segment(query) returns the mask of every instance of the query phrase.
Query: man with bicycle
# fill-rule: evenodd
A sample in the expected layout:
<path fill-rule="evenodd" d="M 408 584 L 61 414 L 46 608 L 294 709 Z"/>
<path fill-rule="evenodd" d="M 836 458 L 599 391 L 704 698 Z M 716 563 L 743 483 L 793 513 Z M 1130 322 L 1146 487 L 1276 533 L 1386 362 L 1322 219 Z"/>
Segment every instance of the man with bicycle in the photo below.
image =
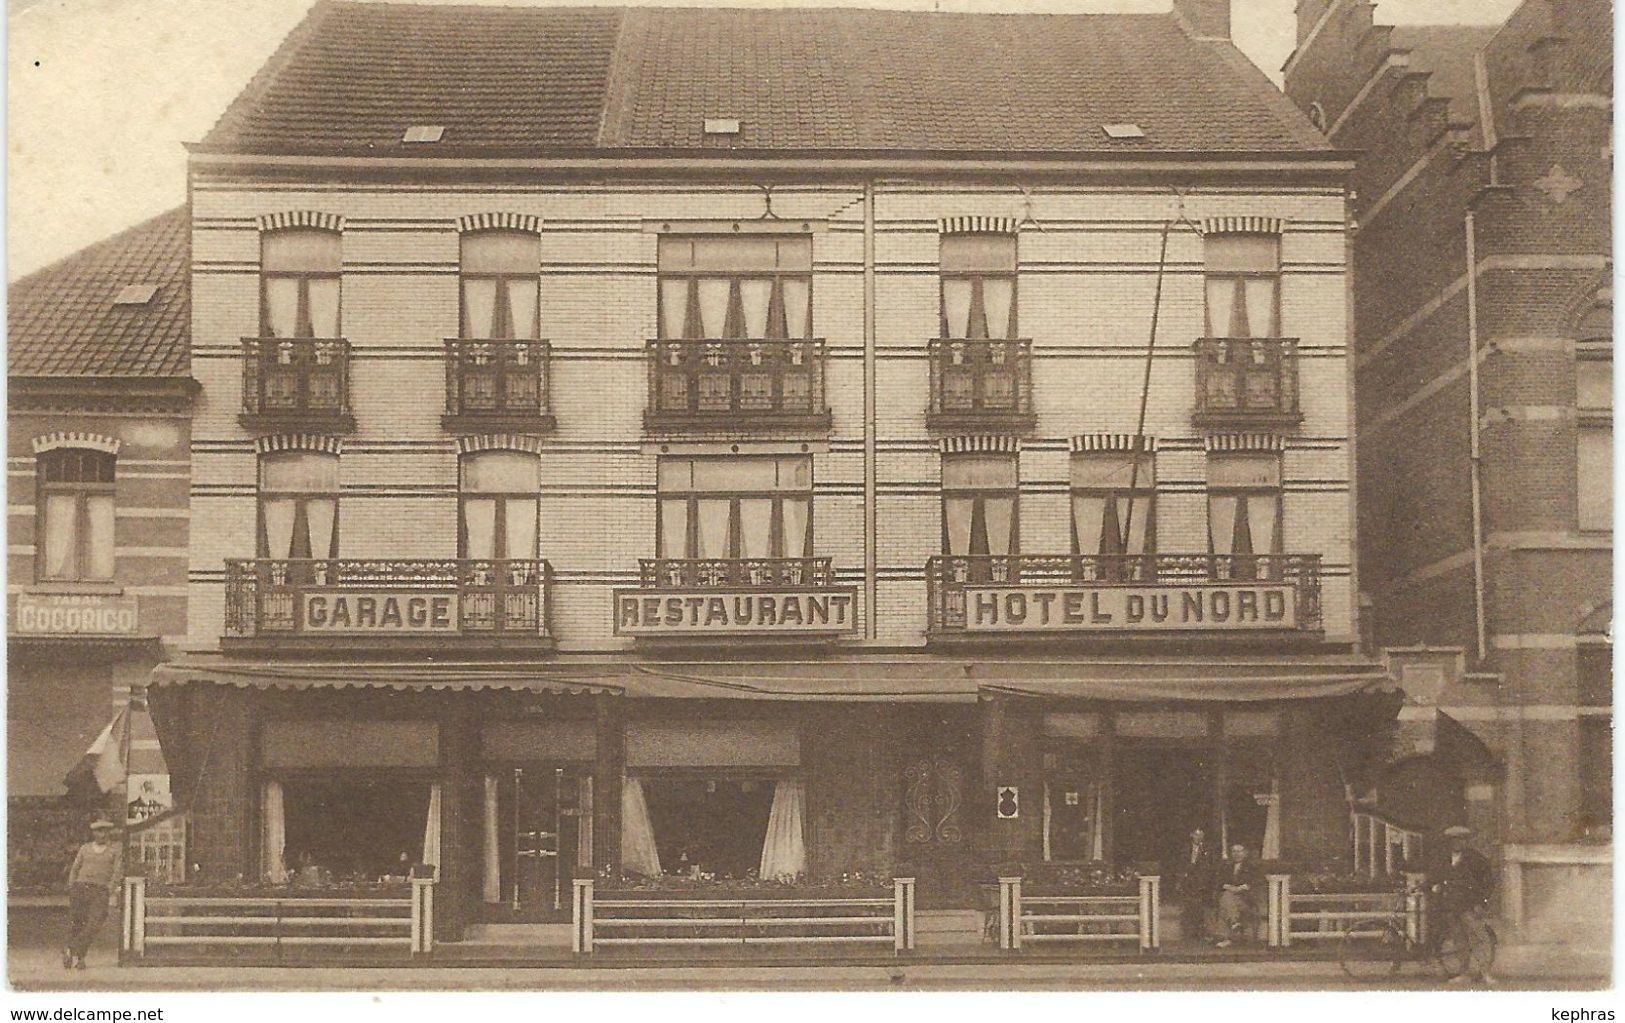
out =
<path fill-rule="evenodd" d="M 1489 907 L 1494 887 L 1494 871 L 1488 859 L 1466 843 L 1473 831 L 1464 825 L 1453 825 L 1442 831 L 1449 844 L 1449 854 L 1435 875 L 1431 888 L 1436 900 L 1438 926 L 1434 930 L 1433 941 L 1435 945 L 1446 939 L 1466 943 L 1465 971 L 1452 979 L 1453 983 L 1471 979 L 1485 984 L 1494 983 L 1489 971 L 1493 955 L 1494 937 L 1488 922 Z"/>

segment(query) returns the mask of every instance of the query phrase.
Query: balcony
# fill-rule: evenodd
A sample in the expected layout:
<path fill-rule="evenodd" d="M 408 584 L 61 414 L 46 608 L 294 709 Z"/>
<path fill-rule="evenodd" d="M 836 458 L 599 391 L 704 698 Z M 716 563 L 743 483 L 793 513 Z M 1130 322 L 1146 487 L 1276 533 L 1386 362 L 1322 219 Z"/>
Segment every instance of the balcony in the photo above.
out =
<path fill-rule="evenodd" d="M 226 598 L 223 649 L 353 650 L 364 647 L 436 650 L 466 642 L 480 648 L 550 649 L 553 644 L 548 627 L 550 567 L 546 561 L 471 559 L 235 559 L 226 561 Z"/>
<path fill-rule="evenodd" d="M 446 407 L 441 424 L 453 432 L 510 431 L 528 433 L 551 431 L 556 423 L 551 411 L 549 378 L 550 346 L 546 340 L 515 340 L 445 339 Z"/>
<path fill-rule="evenodd" d="M 945 432 L 982 431 L 1029 433 L 1037 426 L 1032 397 L 1031 340 L 1000 340 L 934 339 L 929 344 L 930 400 L 926 422 L 930 430 Z"/>
<path fill-rule="evenodd" d="M 1322 625 L 1320 602 L 1320 555 L 1297 554 L 1263 555 L 1169 554 L 1138 555 L 1061 555 L 934 557 L 927 564 L 928 632 L 933 637 L 980 634 L 1010 639 L 1013 635 L 1122 637 L 1129 635 L 1278 635 L 1284 633 L 1319 635 Z"/>
<path fill-rule="evenodd" d="M 644 426 L 651 432 L 766 431 L 827 431 L 831 423 L 824 385 L 825 345 L 822 339 L 805 340 L 657 340 L 648 342 L 649 392 Z"/>
<path fill-rule="evenodd" d="M 1204 338 L 1196 341 L 1196 410 L 1193 420 L 1198 427 L 1278 427 L 1294 425 L 1302 421 L 1298 395 L 1297 341 L 1293 339 L 1248 339 Z"/>
<path fill-rule="evenodd" d="M 306 431 L 328 433 L 352 433 L 356 427 L 349 403 L 350 344 L 343 338 L 243 338 L 243 408 L 240 420 L 246 428 L 256 432 Z"/>
<path fill-rule="evenodd" d="M 647 559 L 639 561 L 639 587 L 614 591 L 615 635 L 654 639 L 687 639 L 713 637 L 792 639 L 828 638 L 855 631 L 856 588 L 838 586 L 830 558 L 743 558 L 739 559 Z"/>

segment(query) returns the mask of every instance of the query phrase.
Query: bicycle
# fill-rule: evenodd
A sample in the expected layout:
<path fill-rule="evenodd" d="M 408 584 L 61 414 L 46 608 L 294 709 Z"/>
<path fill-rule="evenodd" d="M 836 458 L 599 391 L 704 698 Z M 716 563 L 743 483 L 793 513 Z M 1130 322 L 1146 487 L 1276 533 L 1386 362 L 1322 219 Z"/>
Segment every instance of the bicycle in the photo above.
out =
<path fill-rule="evenodd" d="M 1498 939 L 1492 925 L 1482 917 L 1482 911 L 1472 908 L 1441 915 L 1441 931 L 1426 942 L 1416 940 L 1411 931 L 1409 914 L 1403 905 L 1386 918 L 1361 920 L 1347 928 L 1340 942 L 1339 957 L 1341 968 L 1350 978 L 1375 981 L 1384 977 L 1397 978 L 1406 962 L 1428 962 L 1434 965 L 1447 981 L 1467 973 L 1477 976 L 1488 976 L 1493 962 Z"/>

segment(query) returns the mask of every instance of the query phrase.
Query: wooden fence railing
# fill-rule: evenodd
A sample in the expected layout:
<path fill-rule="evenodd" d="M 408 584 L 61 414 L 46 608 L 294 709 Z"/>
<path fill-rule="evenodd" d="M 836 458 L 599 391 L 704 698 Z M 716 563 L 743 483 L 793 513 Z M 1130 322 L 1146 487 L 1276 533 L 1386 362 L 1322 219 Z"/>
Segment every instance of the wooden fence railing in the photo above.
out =
<path fill-rule="evenodd" d="M 125 956 L 142 957 L 159 949 L 181 947 L 209 951 L 266 948 L 280 956 L 285 950 L 322 947 L 341 947 L 399 949 L 411 955 L 427 954 L 433 949 L 434 881 L 430 878 L 413 878 L 408 894 L 394 897 L 238 897 L 173 894 L 147 896 L 145 878 L 133 877 L 125 879 L 121 948 Z"/>
<path fill-rule="evenodd" d="M 717 946 L 849 944 L 890 945 L 896 954 L 914 950 L 914 878 L 896 878 L 891 898 L 788 898 L 782 899 L 598 898 L 591 878 L 574 880 L 572 950 L 581 954 L 612 947 L 661 946 Z"/>
<path fill-rule="evenodd" d="M 1268 947 L 1287 948 L 1296 943 L 1341 939 L 1353 924 L 1367 920 L 1385 920 L 1403 912 L 1409 937 L 1420 943 L 1425 937 L 1427 903 L 1424 876 L 1417 873 L 1407 873 L 1404 890 L 1381 892 L 1293 892 L 1290 874 L 1267 874 L 1268 895 L 1266 933 Z"/>
<path fill-rule="evenodd" d="M 1021 950 L 1024 946 L 1045 943 L 1091 943 L 1120 942 L 1132 944 L 1144 953 L 1160 950 L 1160 876 L 1146 874 L 1138 879 L 1138 892 L 1100 895 L 1025 895 L 1022 877 L 1001 877 L 998 916 L 999 948 L 1006 950 Z"/>

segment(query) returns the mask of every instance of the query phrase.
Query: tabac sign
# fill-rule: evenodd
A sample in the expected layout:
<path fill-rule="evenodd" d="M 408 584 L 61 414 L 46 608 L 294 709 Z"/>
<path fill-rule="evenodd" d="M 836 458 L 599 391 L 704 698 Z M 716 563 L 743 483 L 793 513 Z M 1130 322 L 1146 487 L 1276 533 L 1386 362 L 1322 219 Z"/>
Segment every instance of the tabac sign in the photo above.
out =
<path fill-rule="evenodd" d="M 806 590 L 754 591 L 749 592 L 616 590 L 613 595 L 615 635 L 642 637 L 671 637 L 849 633 L 856 630 L 855 589 L 823 588 Z"/>
<path fill-rule="evenodd" d="M 126 636 L 136 634 L 138 627 L 137 599 L 132 596 L 77 594 L 56 594 L 44 595 L 22 593 L 15 598 L 14 631 L 20 635 Z"/>
<path fill-rule="evenodd" d="M 1293 586 L 1277 584 L 1220 584 L 1177 586 L 1041 587 L 966 587 L 966 631 L 1007 632 L 1075 632 L 1289 630 L 1297 627 Z"/>

